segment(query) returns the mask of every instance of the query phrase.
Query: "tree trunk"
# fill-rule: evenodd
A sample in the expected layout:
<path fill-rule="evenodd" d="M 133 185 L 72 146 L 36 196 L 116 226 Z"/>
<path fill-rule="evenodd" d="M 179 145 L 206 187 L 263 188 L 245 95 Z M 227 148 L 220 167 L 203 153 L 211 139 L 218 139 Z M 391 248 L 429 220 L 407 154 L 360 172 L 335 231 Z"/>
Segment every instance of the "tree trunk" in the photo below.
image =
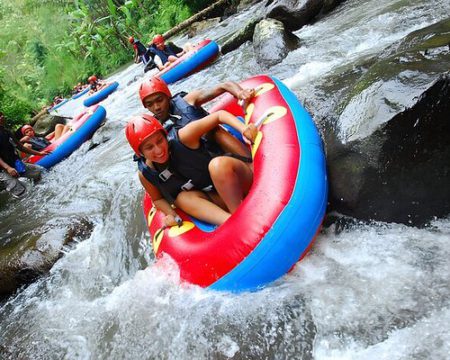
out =
<path fill-rule="evenodd" d="M 226 6 L 231 4 L 233 0 L 219 0 L 205 9 L 192 16 L 184 21 L 180 23 L 163 34 L 164 38 L 168 38 L 172 36 L 191 25 L 193 23 L 200 20 L 206 19 L 210 13 L 216 10 L 221 7 L 225 8 Z"/>

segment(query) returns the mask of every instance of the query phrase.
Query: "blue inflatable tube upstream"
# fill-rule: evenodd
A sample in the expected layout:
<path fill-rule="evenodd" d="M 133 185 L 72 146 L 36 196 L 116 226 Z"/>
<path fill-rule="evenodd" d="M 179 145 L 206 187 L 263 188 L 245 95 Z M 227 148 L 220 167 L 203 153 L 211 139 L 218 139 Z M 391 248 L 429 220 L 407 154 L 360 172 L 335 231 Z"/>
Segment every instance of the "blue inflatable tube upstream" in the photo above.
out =
<path fill-rule="evenodd" d="M 168 84 L 174 83 L 187 75 L 198 67 L 205 63 L 218 54 L 219 48 L 216 42 L 212 41 L 200 49 L 190 57 L 175 66 L 159 77 L 163 80 Z"/>
<path fill-rule="evenodd" d="M 87 107 L 91 106 L 103 100 L 116 90 L 120 83 L 116 82 L 111 83 L 111 84 L 92 95 L 87 98 L 83 101 L 83 105 Z"/>
<path fill-rule="evenodd" d="M 35 163 L 47 169 L 48 169 L 64 159 L 77 149 L 87 140 L 91 137 L 106 117 L 106 111 L 101 105 L 97 109 L 86 122 L 82 125 L 68 138 L 48 155 L 47 155 Z"/>
<path fill-rule="evenodd" d="M 297 134 L 301 148 L 301 156 L 296 183 L 290 201 L 256 248 L 233 270 L 211 285 L 209 289 L 238 292 L 246 290 L 258 290 L 258 284 L 267 284 L 287 273 L 290 269 L 291 264 L 295 264 L 306 250 L 320 225 L 326 210 L 328 189 L 325 158 L 322 142 L 317 130 L 309 114 L 300 104 L 295 95 L 278 79 L 272 78 L 292 111 L 295 121 Z M 286 246 L 286 241 L 277 241 L 282 236 L 284 240 L 289 239 L 289 246 Z"/>
<path fill-rule="evenodd" d="M 87 93 L 90 89 L 90 86 L 88 86 L 80 92 L 72 96 L 72 99 L 76 99 Z"/>
<path fill-rule="evenodd" d="M 64 99 L 64 100 L 47 111 L 50 112 L 59 108 L 68 102 L 71 99 Z"/>

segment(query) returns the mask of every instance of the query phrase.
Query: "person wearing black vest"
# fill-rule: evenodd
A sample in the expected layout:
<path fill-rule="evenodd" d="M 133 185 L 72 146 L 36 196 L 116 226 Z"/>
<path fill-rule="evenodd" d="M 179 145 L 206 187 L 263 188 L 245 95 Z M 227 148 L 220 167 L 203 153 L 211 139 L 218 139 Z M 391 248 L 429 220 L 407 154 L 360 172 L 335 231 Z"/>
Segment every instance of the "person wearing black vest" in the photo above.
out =
<path fill-rule="evenodd" d="M 185 44 L 184 49 L 179 48 L 179 47 L 172 43 L 165 43 L 165 40 L 163 36 L 158 34 L 153 37 L 151 48 L 150 48 L 154 55 L 153 60 L 158 69 L 161 70 L 168 66 L 178 58 L 185 54 L 187 52 L 193 50 L 193 46 L 189 43 Z"/>
<path fill-rule="evenodd" d="M 143 105 L 146 108 L 160 121 L 171 137 L 173 131 L 178 130 L 194 120 L 198 120 L 208 115 L 208 112 L 200 106 L 209 101 L 226 92 L 227 92 L 243 102 L 243 108 L 246 109 L 247 104 L 255 94 L 255 89 L 244 89 L 237 83 L 230 81 L 221 83 L 210 89 L 206 89 L 194 90 L 188 93 L 182 92 L 172 96 L 172 95 L 166 83 L 158 77 L 154 77 L 149 80 L 144 81 L 141 85 L 139 91 L 139 95 Z M 210 131 L 206 136 L 206 140 L 215 142 L 226 152 L 248 157 L 249 153 L 248 149 L 237 139 L 219 126 Z"/>
<path fill-rule="evenodd" d="M 16 152 L 16 145 L 19 150 L 29 154 L 45 156 L 49 153 L 44 151 L 41 152 L 26 148 L 15 138 L 11 132 L 4 127 L 5 117 L 0 111 L 0 190 L 7 190 L 13 196 L 20 199 L 26 192 L 26 187 L 17 179 L 20 177 L 26 177 L 38 181 L 41 176 L 41 168 L 36 165 L 23 163 L 20 159 Z"/>
<path fill-rule="evenodd" d="M 248 192 L 253 180 L 253 171 L 251 165 L 235 158 L 226 156 L 213 156 L 207 151 L 202 139 L 203 135 L 221 123 L 224 123 L 237 129 L 249 143 L 254 141 L 258 131 L 253 124 L 245 125 L 231 114 L 225 111 L 218 111 L 199 120 L 190 123 L 177 131 L 177 136 L 167 139 L 167 133 L 157 119 L 147 113 L 130 119 L 125 129 L 126 137 L 135 154 L 135 159 L 138 163 L 139 178 L 143 186 L 150 196 L 155 207 L 166 215 L 165 222 L 166 226 L 173 226 L 178 224 L 180 220 L 172 207 L 174 205 L 190 215 L 212 224 L 220 225 L 224 223 L 238 207 Z"/>
<path fill-rule="evenodd" d="M 134 61 L 136 64 L 140 62 L 143 62 L 145 66 L 146 65 L 151 61 L 153 61 L 152 57 L 153 53 L 151 50 L 146 48 L 144 44 L 140 41 L 132 36 L 128 38 L 129 42 L 133 47 L 134 53 Z"/>

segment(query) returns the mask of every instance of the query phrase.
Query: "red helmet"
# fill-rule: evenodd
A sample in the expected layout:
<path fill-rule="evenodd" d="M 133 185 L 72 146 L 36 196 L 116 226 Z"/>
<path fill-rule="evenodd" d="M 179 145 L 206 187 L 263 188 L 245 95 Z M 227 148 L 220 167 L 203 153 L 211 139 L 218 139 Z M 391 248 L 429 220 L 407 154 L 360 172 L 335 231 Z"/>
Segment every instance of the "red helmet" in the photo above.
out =
<path fill-rule="evenodd" d="M 128 141 L 130 145 L 134 151 L 138 156 L 142 156 L 139 148 L 143 141 L 158 131 L 162 130 L 165 134 L 166 132 L 163 127 L 158 120 L 154 117 L 148 114 L 144 114 L 132 117 L 128 122 L 125 129 L 125 133 Z"/>
<path fill-rule="evenodd" d="M 172 95 L 166 83 L 161 79 L 157 77 L 153 77 L 148 81 L 144 81 L 141 85 L 139 91 L 139 95 L 142 102 L 144 101 L 144 99 L 150 95 L 157 93 L 162 93 L 166 95 L 171 99 Z"/>
<path fill-rule="evenodd" d="M 164 44 L 165 40 L 163 36 L 160 34 L 158 34 L 153 37 L 153 44 L 157 45 L 158 44 Z"/>
<path fill-rule="evenodd" d="M 89 84 L 91 82 L 96 82 L 98 80 L 96 76 L 94 75 L 93 75 L 89 77 L 88 80 Z"/>
<path fill-rule="evenodd" d="M 132 36 L 130 36 L 128 40 L 130 43 L 131 44 L 135 43 L 134 42 L 134 37 Z"/>
<path fill-rule="evenodd" d="M 25 135 L 25 131 L 30 129 L 34 131 L 33 127 L 30 125 L 27 124 L 25 125 L 21 128 L 21 131 L 22 135 Z"/>

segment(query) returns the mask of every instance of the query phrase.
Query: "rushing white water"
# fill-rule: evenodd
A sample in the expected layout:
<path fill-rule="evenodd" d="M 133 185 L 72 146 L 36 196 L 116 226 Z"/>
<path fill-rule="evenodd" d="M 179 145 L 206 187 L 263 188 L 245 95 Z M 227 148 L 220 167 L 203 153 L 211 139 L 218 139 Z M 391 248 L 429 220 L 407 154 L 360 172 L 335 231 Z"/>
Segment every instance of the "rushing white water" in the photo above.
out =
<path fill-rule="evenodd" d="M 136 92 L 144 76 L 141 65 L 134 64 L 107 80 L 118 80 L 121 88 L 101 104 L 107 109 L 107 122 L 95 133 L 93 141 L 101 144 L 89 151 L 89 144 L 85 144 L 69 158 L 52 169 L 22 203 L 16 202 L 0 210 L 3 230 L 9 218 L 20 216 L 40 224 L 71 216 L 86 216 L 95 223 L 94 230 L 90 238 L 67 249 L 48 275 L 20 291 L 0 307 L 0 356 L 12 359 L 377 359 L 446 359 L 450 357 L 450 289 L 448 281 L 450 273 L 450 223 L 449 219 L 437 220 L 424 230 L 395 224 L 361 224 L 342 229 L 333 226 L 323 231 L 308 256 L 288 275 L 259 292 L 238 295 L 214 292 L 179 283 L 176 268 L 168 258 L 161 266 L 155 267 L 140 203 L 143 194 L 123 131 L 124 124 L 130 116 L 144 112 Z M 375 1 L 349 0 L 329 16 L 297 32 L 303 42 L 302 48 L 291 53 L 282 64 L 268 71 L 284 80 L 309 105 L 324 97 L 316 90 L 323 76 L 329 72 L 337 74 L 363 58 L 382 53 L 384 48 L 414 30 L 429 25 L 449 14 L 450 6 L 447 0 L 414 1 L 379 0 Z M 252 57 L 252 45 L 247 43 L 206 69 L 172 86 L 173 92 L 192 89 L 230 79 L 239 80 L 262 71 Z M 216 31 L 221 37 L 246 17 L 244 13 Z M 60 109 L 61 114 L 73 115 L 75 110 L 68 105 Z M 27 225 L 10 224 L 11 233 Z M 214 30 L 198 36 L 215 37 Z"/>

